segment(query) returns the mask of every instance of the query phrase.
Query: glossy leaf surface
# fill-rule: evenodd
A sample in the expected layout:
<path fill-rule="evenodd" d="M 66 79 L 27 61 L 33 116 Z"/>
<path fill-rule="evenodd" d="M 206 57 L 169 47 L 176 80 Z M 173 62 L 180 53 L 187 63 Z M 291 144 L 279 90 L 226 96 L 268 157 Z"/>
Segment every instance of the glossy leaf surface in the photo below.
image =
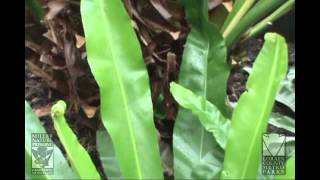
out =
<path fill-rule="evenodd" d="M 64 114 L 66 107 L 65 101 L 58 101 L 51 109 L 51 115 L 54 123 L 54 127 L 63 146 L 72 165 L 72 167 L 77 173 L 81 179 L 101 179 L 99 174 L 95 166 L 92 161 L 90 156 L 83 146 L 79 142 L 76 136 L 72 130 L 67 123 Z"/>
<path fill-rule="evenodd" d="M 108 179 L 123 179 L 121 174 L 119 164 L 114 151 L 114 147 L 110 136 L 106 130 L 105 128 L 102 128 L 97 131 L 96 136 L 97 142 L 96 140 L 97 145 L 97 149 L 99 153 L 100 158 L 103 168 Z"/>
<path fill-rule="evenodd" d="M 228 37 L 229 34 L 234 30 L 237 25 L 241 20 L 241 18 L 245 15 L 255 2 L 257 0 L 237 0 L 233 6 L 232 10 L 231 11 L 227 17 L 221 29 L 222 32 L 224 37 Z"/>
<path fill-rule="evenodd" d="M 183 4 L 185 8 L 187 18 L 192 28 L 187 38 L 180 68 L 179 80 L 179 84 L 195 93 L 196 95 L 201 96 L 213 103 L 227 118 L 229 115 L 225 105 L 226 90 L 227 84 L 227 80 L 229 73 L 229 68 L 226 62 L 226 49 L 223 37 L 215 26 L 208 21 L 208 0 L 184 0 Z M 174 166 L 174 174 L 176 179 L 215 178 L 219 177 L 223 157 L 224 153 L 222 149 L 211 134 L 204 129 L 197 117 L 188 110 L 180 107 L 175 123 L 173 138 Z"/>
<path fill-rule="evenodd" d="M 217 108 L 211 103 L 207 101 L 200 96 L 196 96 L 193 92 L 185 88 L 174 82 L 170 82 L 170 90 L 176 101 L 178 102 L 180 106 L 189 110 L 198 117 L 200 121 L 207 131 L 211 132 L 216 139 L 220 146 L 224 149 L 227 141 L 227 136 L 231 121 L 225 118 Z M 295 121 L 291 118 L 287 116 L 277 113 L 271 113 L 270 117 L 268 122 L 274 126 L 287 130 L 295 134 Z M 287 140 L 292 139 L 288 137 Z"/>
<path fill-rule="evenodd" d="M 286 77 L 283 81 L 281 81 L 277 96 L 276 95 L 276 100 L 282 103 L 287 106 L 293 111 L 295 111 L 295 72 L 295 66 L 291 66 L 293 67 L 290 67 L 288 73 Z"/>
<path fill-rule="evenodd" d="M 288 74 L 287 72 L 286 78 L 281 81 L 279 89 L 276 96 L 276 101 L 277 101 L 287 106 L 294 112 L 295 112 L 295 66 L 291 66 L 290 68 L 289 66 Z M 248 67 L 244 67 L 243 69 L 250 74 L 252 68 Z"/>
<path fill-rule="evenodd" d="M 110 134 L 123 177 L 129 179 L 163 179 L 163 171 L 161 167 L 159 146 L 157 140 L 156 129 L 153 120 L 153 113 L 148 74 L 145 67 L 138 40 L 131 24 L 131 21 L 121 0 L 81 0 L 81 14 L 84 28 L 89 65 L 100 90 L 101 113 L 103 124 Z"/>
<path fill-rule="evenodd" d="M 191 91 L 185 88 L 174 82 L 170 82 L 170 90 L 175 99 L 182 107 L 192 111 L 193 114 L 197 115 L 200 121 L 207 131 L 212 133 L 216 140 L 224 150 L 226 145 L 227 140 L 227 136 L 230 125 L 230 120 L 226 119 L 216 107 L 211 103 L 205 99 L 201 96 L 197 96 Z"/>
<path fill-rule="evenodd" d="M 221 175 L 221 179 L 253 179 L 257 177 L 258 170 L 260 162 L 261 154 L 262 133 L 266 132 L 267 124 L 275 99 L 278 88 L 281 80 L 285 77 L 288 64 L 288 52 L 286 43 L 283 37 L 275 33 L 267 33 L 265 36 L 265 42 L 253 66 L 253 68 L 246 85 L 247 91 L 242 94 L 234 111 L 232 117 L 231 127 L 229 131 L 223 168 Z"/>
<path fill-rule="evenodd" d="M 275 10 L 277 8 L 287 1 L 288 0 L 259 0 L 248 11 L 241 19 L 232 30 L 226 38 L 226 43 L 228 47 L 236 43 L 240 36 L 255 24 L 257 23 L 264 17 Z"/>
<path fill-rule="evenodd" d="M 53 165 L 54 173 L 51 175 L 34 175 L 30 172 L 32 172 L 32 160 L 36 160 L 32 157 L 31 143 L 32 141 L 31 136 L 32 138 L 32 133 L 47 133 L 37 116 L 33 113 L 32 109 L 28 103 L 29 102 L 25 101 L 25 178 L 28 179 L 77 179 L 79 178 L 72 170 L 69 166 L 67 161 L 58 147 L 54 144 L 53 145 Z"/>

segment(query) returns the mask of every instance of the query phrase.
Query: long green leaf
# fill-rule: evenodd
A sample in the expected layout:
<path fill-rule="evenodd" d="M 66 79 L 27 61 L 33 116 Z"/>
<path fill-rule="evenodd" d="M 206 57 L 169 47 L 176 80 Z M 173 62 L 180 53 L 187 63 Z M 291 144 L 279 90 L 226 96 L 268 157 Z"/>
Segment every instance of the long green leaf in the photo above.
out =
<path fill-rule="evenodd" d="M 294 113 L 295 111 L 295 82 L 294 84 L 295 78 L 295 66 L 290 66 L 289 69 L 288 74 L 287 72 L 286 78 L 281 81 L 280 86 L 277 93 L 276 97 L 276 101 L 277 101 L 285 105 L 290 108 Z M 249 67 L 245 67 L 244 70 L 250 74 L 251 72 L 251 68 Z"/>
<path fill-rule="evenodd" d="M 230 34 L 231 31 L 233 31 L 241 19 L 247 12 L 255 2 L 257 0 L 236 0 L 232 10 L 229 14 L 221 29 L 221 32 L 223 32 L 223 36 L 226 37 Z"/>
<path fill-rule="evenodd" d="M 259 0 L 241 19 L 236 25 L 234 29 L 226 36 L 226 43 L 228 47 L 232 46 L 239 38 L 242 34 L 248 30 L 251 26 L 255 24 L 264 17 L 273 11 L 287 1 L 288 0 Z"/>
<path fill-rule="evenodd" d="M 159 146 L 157 140 L 156 129 L 153 120 L 153 113 L 150 89 L 148 76 L 141 52 L 139 43 L 134 31 L 129 17 L 124 7 L 123 3 L 119 0 L 81 0 L 81 13 L 84 27 L 88 57 L 88 63 L 100 89 L 101 103 L 101 112 L 103 124 L 110 134 L 123 177 L 129 179 L 163 179 L 163 171 L 161 167 Z"/>
<path fill-rule="evenodd" d="M 110 136 L 104 127 L 97 131 L 96 136 L 97 149 L 99 153 L 100 159 L 106 175 L 107 175 L 108 179 L 123 179 L 122 175 L 121 174 L 119 164 L 115 154 L 114 147 L 111 140 Z"/>
<path fill-rule="evenodd" d="M 228 132 L 231 122 L 230 120 L 225 118 L 217 108 L 210 102 L 206 100 L 202 97 L 196 95 L 191 91 L 174 82 L 170 82 L 170 90 L 173 96 L 180 106 L 187 109 L 192 111 L 199 119 L 202 124 L 208 132 L 211 132 L 216 139 L 220 146 L 224 149 L 227 141 L 227 136 Z M 279 128 L 285 129 L 295 134 L 295 121 L 291 118 L 287 116 L 276 113 L 271 113 L 268 123 L 273 125 Z"/>
<path fill-rule="evenodd" d="M 179 77 L 179 84 L 191 90 L 197 95 L 202 96 L 212 102 L 227 117 L 229 115 L 225 105 L 226 90 L 227 84 L 227 80 L 229 73 L 229 68 L 226 62 L 226 47 L 222 36 L 217 28 L 208 21 L 208 0 L 185 0 L 183 2 L 186 12 L 186 16 L 192 27 L 191 32 L 189 33 L 183 54 Z M 223 155 L 223 151 L 210 133 L 205 130 L 198 119 L 189 111 L 183 108 L 180 108 L 176 119 L 173 136 L 174 168 L 174 176 L 178 179 L 203 178 L 210 178 L 219 177 L 218 174 L 220 172 Z"/>
<path fill-rule="evenodd" d="M 284 3 L 277 9 L 273 12 L 251 28 L 245 33 L 242 35 L 241 42 L 243 42 L 247 40 L 256 35 L 267 28 L 269 24 L 275 21 L 282 16 L 294 8 L 295 0 L 288 0 Z"/>
<path fill-rule="evenodd" d="M 95 166 L 92 161 L 90 156 L 84 148 L 79 142 L 76 136 L 72 130 L 67 123 L 64 114 L 66 107 L 65 101 L 58 101 L 51 109 L 51 115 L 54 123 L 54 127 L 63 146 L 72 165 L 72 167 L 77 173 L 81 179 L 89 179 L 94 180 L 101 179 L 99 174 Z"/>
<path fill-rule="evenodd" d="M 53 145 L 53 150 L 54 148 L 53 155 L 53 174 L 49 175 L 48 174 L 40 175 L 36 175 L 32 174 L 32 160 L 35 160 L 32 156 L 32 143 L 31 145 L 32 139 L 32 133 L 47 133 L 37 116 L 32 112 L 32 109 L 29 104 L 25 100 L 25 173 L 26 179 L 77 179 L 79 178 L 72 170 L 69 166 L 67 161 L 58 147 L 54 144 Z"/>
<path fill-rule="evenodd" d="M 230 125 L 230 121 L 223 117 L 218 109 L 212 104 L 208 101 L 204 101 L 203 97 L 197 96 L 189 90 L 179 85 L 174 82 L 170 83 L 170 90 L 175 99 L 179 104 L 181 106 L 187 109 L 192 111 L 200 120 L 202 124 L 206 129 L 207 131 L 212 133 L 215 137 L 220 146 L 225 150 L 225 144 L 227 140 L 227 136 Z M 277 113 L 272 113 L 269 119 L 269 123 L 280 128 L 286 129 L 294 133 L 294 121 L 290 118 Z M 294 150 L 294 145 L 295 137 L 286 137 L 286 147 L 287 155 L 291 157 L 291 151 Z M 274 179 L 273 176 L 267 176 L 261 174 L 261 166 L 259 169 L 258 179 Z M 283 143 L 282 141 L 278 143 Z"/>
<path fill-rule="evenodd" d="M 231 126 L 229 131 L 225 157 L 221 178 L 226 179 L 256 179 L 261 156 L 261 151 L 262 133 L 266 132 L 267 125 L 269 116 L 272 110 L 275 98 L 280 82 L 285 76 L 288 64 L 288 52 L 286 43 L 283 37 L 274 33 L 267 33 L 265 36 L 265 43 L 256 60 L 246 86 L 248 90 L 242 94 L 233 113 L 232 118 Z"/>
<path fill-rule="evenodd" d="M 191 91 L 185 88 L 174 82 L 170 82 L 170 90 L 175 99 L 182 107 L 192 111 L 198 117 L 200 121 L 207 131 L 212 133 L 216 140 L 224 150 L 227 142 L 227 135 L 230 125 L 230 121 L 223 116 L 216 106 L 215 106 L 201 96 L 197 96 Z"/>
<path fill-rule="evenodd" d="M 230 69 L 226 61 L 227 49 L 223 38 L 216 26 L 209 22 L 207 11 L 207 0 L 195 1 L 197 0 L 185 0 L 184 3 L 186 9 L 187 17 L 192 26 L 191 32 L 189 33 L 185 47 L 179 76 L 179 83 L 197 94 L 205 97 L 216 105 L 221 112 L 226 116 L 230 116 L 230 111 L 228 111 L 225 102 L 227 82 Z"/>

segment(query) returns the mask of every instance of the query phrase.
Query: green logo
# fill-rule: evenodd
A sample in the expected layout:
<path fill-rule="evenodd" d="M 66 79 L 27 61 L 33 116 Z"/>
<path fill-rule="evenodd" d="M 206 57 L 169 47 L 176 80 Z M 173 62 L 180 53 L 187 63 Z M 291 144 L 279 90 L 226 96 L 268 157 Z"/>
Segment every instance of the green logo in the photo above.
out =
<path fill-rule="evenodd" d="M 37 175 L 43 174 L 47 174 L 49 175 L 53 174 L 53 164 L 54 148 L 53 144 L 49 135 L 44 133 L 32 133 L 32 144 L 31 148 L 32 156 L 32 174 Z"/>
<path fill-rule="evenodd" d="M 282 134 L 270 133 L 266 133 L 268 134 L 263 134 L 262 147 L 262 174 L 267 175 L 283 175 L 287 172 L 285 170 L 286 152 L 286 148 L 285 144 L 286 140 L 286 136 Z"/>

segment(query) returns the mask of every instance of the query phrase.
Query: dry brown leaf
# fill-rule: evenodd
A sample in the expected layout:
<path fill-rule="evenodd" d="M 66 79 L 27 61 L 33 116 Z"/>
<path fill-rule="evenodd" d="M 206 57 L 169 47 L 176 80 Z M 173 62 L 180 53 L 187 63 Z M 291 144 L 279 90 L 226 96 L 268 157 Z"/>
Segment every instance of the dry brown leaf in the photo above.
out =
<path fill-rule="evenodd" d="M 155 61 L 152 56 L 153 52 L 154 54 L 154 49 L 156 48 L 156 44 L 153 42 L 151 42 L 151 43 L 143 47 L 143 53 L 144 61 L 146 65 L 154 64 L 155 62 Z"/>
<path fill-rule="evenodd" d="M 58 44 L 57 40 L 55 39 L 57 38 L 54 38 L 50 30 L 47 31 L 47 32 L 43 34 L 43 36 L 50 40 L 52 42 L 56 44 Z"/>
<path fill-rule="evenodd" d="M 233 59 L 231 59 L 231 65 L 236 65 L 237 63 L 238 62 Z"/>
<path fill-rule="evenodd" d="M 143 2 L 137 1 L 137 8 L 134 6 L 130 0 L 125 0 L 124 2 L 128 11 L 130 15 L 131 16 L 135 17 L 138 21 L 148 28 L 148 29 L 157 33 L 159 33 L 162 31 L 169 33 L 175 31 L 177 31 L 177 29 L 172 27 L 171 26 L 169 22 L 165 20 L 159 20 L 158 18 L 154 17 L 152 17 L 156 15 L 154 13 L 150 15 L 149 13 L 151 12 L 149 8 L 145 9 L 143 8 L 149 7 Z"/>
<path fill-rule="evenodd" d="M 43 52 L 40 57 L 40 61 L 46 64 L 51 65 L 52 68 L 56 70 L 61 70 L 65 68 L 65 62 L 63 60 L 59 59 L 56 57 L 55 57 L 50 53 Z"/>
<path fill-rule="evenodd" d="M 218 6 L 222 3 L 222 0 L 211 0 L 207 3 L 209 3 L 208 6 L 209 10 L 211 10 Z"/>
<path fill-rule="evenodd" d="M 65 81 L 60 81 L 55 79 L 54 80 L 52 76 L 47 73 L 39 67 L 30 61 L 28 60 L 26 60 L 27 69 L 34 75 L 43 79 L 50 87 L 59 91 L 63 94 L 67 94 L 68 90 L 68 86 L 65 83 Z"/>
<path fill-rule="evenodd" d="M 95 114 L 98 108 L 94 106 L 90 106 L 85 104 L 84 103 L 81 107 L 85 113 L 88 118 L 90 118 L 94 117 Z"/>
<path fill-rule="evenodd" d="M 47 20 L 51 20 L 62 10 L 66 7 L 67 3 L 65 0 L 54 0 L 56 1 L 51 1 L 47 3 L 47 8 L 48 6 L 49 10 L 45 17 Z"/>
<path fill-rule="evenodd" d="M 226 7 L 226 8 L 230 13 L 233 7 L 233 1 L 228 1 L 226 2 L 221 3 Z"/>
<path fill-rule="evenodd" d="M 29 71 L 33 73 L 35 75 L 42 78 L 47 81 L 50 82 L 53 80 L 51 76 L 47 73 L 44 71 L 39 67 L 30 61 L 28 60 L 26 60 L 27 67 Z"/>
<path fill-rule="evenodd" d="M 173 16 L 170 14 L 171 13 L 166 10 L 168 9 L 165 9 L 159 0 L 152 0 L 150 1 L 153 6 L 159 13 L 163 18 L 167 20 L 171 18 Z"/>
<path fill-rule="evenodd" d="M 73 39 L 69 39 L 65 37 L 64 44 L 64 53 L 67 67 L 70 68 L 74 67 L 74 66 L 76 63 L 78 57 L 77 56 L 77 51 L 75 47 Z"/>
<path fill-rule="evenodd" d="M 136 29 L 139 31 L 139 35 L 141 39 L 144 44 L 144 45 L 149 46 L 150 43 L 152 43 L 152 39 L 149 33 L 148 32 L 147 28 L 143 25 L 141 25 L 140 28 Z"/>
<path fill-rule="evenodd" d="M 166 9 L 171 15 L 173 17 L 170 17 L 176 21 L 180 21 L 179 22 L 183 20 L 185 18 L 184 9 L 182 5 L 179 1 L 173 0 L 162 0 L 163 4 L 163 5 Z"/>
<path fill-rule="evenodd" d="M 98 92 L 97 94 L 86 99 L 85 102 L 89 103 L 93 103 L 91 102 L 96 101 L 100 99 L 100 95 Z"/>
<path fill-rule="evenodd" d="M 31 41 L 25 40 L 25 47 L 26 47 L 39 54 L 41 54 L 42 50 L 40 46 L 37 44 Z"/>
<path fill-rule="evenodd" d="M 131 18 L 132 17 L 134 16 L 140 23 L 145 24 L 144 20 L 141 18 L 139 13 L 137 12 L 132 3 L 131 0 L 124 0 L 124 2 L 128 11 L 128 12 Z M 133 25 L 133 27 L 137 28 L 134 26 L 135 25 L 137 24 L 135 23 Z"/>
<path fill-rule="evenodd" d="M 161 62 L 166 63 L 166 60 L 163 59 L 156 54 L 158 53 L 153 52 L 152 55 L 154 57 L 156 57 L 154 58 Z"/>
<path fill-rule="evenodd" d="M 48 26 L 48 31 L 42 35 L 45 37 L 55 44 L 61 49 L 63 49 L 63 45 L 60 39 L 59 40 L 56 34 L 54 26 L 54 22 L 50 20 L 47 20 L 46 22 Z"/>
<path fill-rule="evenodd" d="M 175 32 L 170 32 L 171 37 L 175 40 L 179 39 L 179 36 L 181 32 L 179 31 Z"/>
<path fill-rule="evenodd" d="M 85 43 L 85 38 L 84 37 L 77 34 L 75 34 L 76 42 L 76 46 L 77 48 L 81 48 Z"/>
<path fill-rule="evenodd" d="M 169 76 L 171 72 L 172 73 L 173 73 L 177 71 L 176 69 L 177 67 L 176 59 L 176 55 L 174 53 L 170 52 L 168 52 L 167 55 L 167 72 Z M 168 78 L 169 80 L 169 77 Z"/>
<path fill-rule="evenodd" d="M 36 109 L 34 109 L 34 112 L 37 117 L 41 117 L 50 115 L 51 111 L 51 106 L 49 105 L 47 105 Z"/>
<path fill-rule="evenodd" d="M 83 60 L 87 57 L 87 53 L 86 52 L 82 52 L 81 55 L 81 59 Z"/>

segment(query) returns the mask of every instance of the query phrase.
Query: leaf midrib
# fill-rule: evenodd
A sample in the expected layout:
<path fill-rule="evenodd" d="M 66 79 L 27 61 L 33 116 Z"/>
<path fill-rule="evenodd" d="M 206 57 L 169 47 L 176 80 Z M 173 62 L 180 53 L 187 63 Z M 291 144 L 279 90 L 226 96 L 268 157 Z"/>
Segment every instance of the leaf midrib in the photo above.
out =
<path fill-rule="evenodd" d="M 253 150 L 253 147 L 255 143 L 255 141 L 251 141 L 249 147 L 249 152 L 245 159 L 244 165 L 244 169 L 242 172 L 241 178 L 239 179 L 244 179 L 244 178 L 247 173 L 249 161 L 250 158 Z M 273 80 L 277 73 L 275 66 L 277 65 L 277 61 L 275 60 L 273 60 L 272 68 L 268 81 L 269 82 L 272 84 Z M 276 41 L 276 45 L 275 50 L 276 48 L 274 55 L 274 59 L 279 56 L 279 40 L 277 37 Z M 257 137 L 257 133 L 258 135 L 259 128 L 255 128 L 253 138 L 251 139 L 255 140 Z M 266 96 L 262 107 L 267 107 L 269 96 Z M 272 87 L 273 86 L 267 86 L 266 94 L 269 95 L 271 91 Z M 262 119 L 265 115 L 266 113 L 265 108 L 262 109 L 264 109 L 261 115 L 258 119 Z M 261 120 L 259 121 L 258 122 L 258 127 L 260 127 L 262 122 Z"/>
<path fill-rule="evenodd" d="M 227 37 L 234 28 L 236 25 L 241 19 L 245 14 L 254 2 L 254 0 L 249 0 L 251 1 L 245 1 L 239 9 L 235 14 L 231 20 L 229 24 L 228 24 L 223 32 L 223 36 L 226 37 Z"/>
<path fill-rule="evenodd" d="M 137 168 L 137 172 L 139 180 L 140 179 L 142 179 L 142 175 L 139 161 L 137 157 L 138 157 L 137 149 L 135 140 L 135 136 L 134 136 L 132 124 L 129 112 L 129 109 L 127 105 L 127 99 L 126 94 L 124 90 L 122 79 L 120 77 L 119 69 L 118 65 L 115 61 L 115 59 L 112 50 L 110 50 L 110 53 L 112 57 L 112 62 L 115 68 L 117 80 L 120 87 L 121 96 L 123 100 L 125 111 L 124 111 L 126 116 L 129 129 L 129 132 L 132 145 L 134 153 L 134 157 Z M 107 25 L 108 23 L 108 21 L 106 17 L 107 16 L 104 12 L 104 8 L 105 6 L 102 0 L 98 0 L 99 2 L 99 8 L 101 11 L 103 19 L 106 23 Z M 109 36 L 109 38 L 106 38 L 106 40 L 109 46 L 112 47 L 110 42 L 109 39 L 110 38 L 111 40 L 112 36 Z M 106 28 L 107 34 L 111 34 L 109 30 L 108 32 L 108 28 Z"/>
<path fill-rule="evenodd" d="M 208 40 L 207 39 L 206 44 L 207 48 L 205 48 L 203 55 L 205 65 L 205 69 L 204 76 L 205 74 L 204 81 L 204 91 L 203 95 L 206 100 L 207 98 L 207 77 L 208 79 L 207 75 L 208 67 L 207 68 L 208 64 L 208 56 L 210 48 L 210 41 Z M 201 139 L 200 150 L 199 159 L 200 157 L 199 161 L 201 161 L 202 157 L 203 146 L 204 140 L 204 133 L 205 129 L 201 124 Z M 209 23 L 205 21 L 204 21 L 203 23 Z M 206 27 L 201 27 L 204 28 Z"/>

